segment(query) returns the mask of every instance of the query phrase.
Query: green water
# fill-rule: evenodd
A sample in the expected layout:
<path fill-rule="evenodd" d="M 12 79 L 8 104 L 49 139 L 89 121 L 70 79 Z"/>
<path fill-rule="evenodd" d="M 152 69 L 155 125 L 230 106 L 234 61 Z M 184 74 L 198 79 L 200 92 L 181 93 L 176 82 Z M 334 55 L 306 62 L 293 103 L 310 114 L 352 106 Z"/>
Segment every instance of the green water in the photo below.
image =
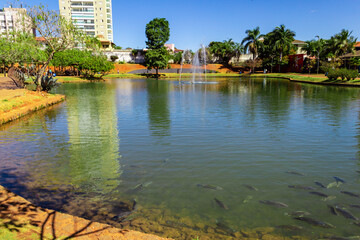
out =
<path fill-rule="evenodd" d="M 180 239 L 191 239 L 194 235 L 218 239 L 237 236 L 234 232 L 286 225 L 302 227 L 301 231 L 275 230 L 272 234 L 290 237 L 300 235 L 313 239 L 328 236 L 350 237 L 360 235 L 360 227 L 353 224 L 354 220 L 332 215 L 327 205 L 339 204 L 360 219 L 360 209 L 352 208 L 348 204 L 360 204 L 360 198 L 345 195 L 339 191 L 348 191 L 360 194 L 359 140 L 360 136 L 360 88 L 330 87 L 291 83 L 285 80 L 247 79 L 234 78 L 225 80 L 210 80 L 218 84 L 180 84 L 176 81 L 118 79 L 107 83 L 64 84 L 55 91 L 67 95 L 67 102 L 0 127 L 0 183 L 37 204 L 95 220 Z M 337 227 L 333 229 L 317 227 L 290 217 L 288 213 L 299 210 L 310 212 L 309 217 L 329 223 Z M 288 185 L 301 185 L 314 187 L 318 191 L 337 198 L 329 199 L 310 194 L 308 190 L 292 189 Z M 121 214 L 135 198 L 136 210 L 123 223 L 119 223 Z M 322 189 L 313 182 L 318 181 L 326 186 L 335 181 L 334 175 L 347 182 L 338 187 Z M 278 201 L 287 204 L 287 209 L 260 204 L 262 200 Z M 135 225 L 137 219 L 160 226 L 162 230 L 150 226 L 146 228 Z M 220 186 L 222 191 L 199 187 L 198 184 Z M 214 197 L 226 204 L 228 210 L 223 209 L 215 202 Z M 300 172 L 305 176 L 291 174 L 286 171 Z M 246 188 L 246 184 L 255 187 L 257 191 Z M 132 227 L 125 224 L 130 220 L 135 222 Z M 182 232 L 188 231 L 192 233 L 187 235 Z"/>

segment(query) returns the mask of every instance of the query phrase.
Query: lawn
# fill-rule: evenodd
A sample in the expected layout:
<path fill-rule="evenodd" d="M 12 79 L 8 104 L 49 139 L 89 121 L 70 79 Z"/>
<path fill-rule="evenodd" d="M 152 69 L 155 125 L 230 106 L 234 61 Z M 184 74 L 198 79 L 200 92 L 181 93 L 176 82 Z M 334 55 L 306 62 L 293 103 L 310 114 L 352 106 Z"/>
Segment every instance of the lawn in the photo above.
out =
<path fill-rule="evenodd" d="M 359 85 L 360 83 L 360 79 L 358 78 L 354 80 L 348 81 L 339 79 L 335 81 L 333 79 L 332 81 L 327 78 L 324 74 L 311 74 L 291 73 L 270 73 L 268 74 L 252 74 L 251 77 L 274 77 L 287 78 L 291 80 L 299 81 L 312 82 L 317 83 L 346 84 L 350 84 Z"/>

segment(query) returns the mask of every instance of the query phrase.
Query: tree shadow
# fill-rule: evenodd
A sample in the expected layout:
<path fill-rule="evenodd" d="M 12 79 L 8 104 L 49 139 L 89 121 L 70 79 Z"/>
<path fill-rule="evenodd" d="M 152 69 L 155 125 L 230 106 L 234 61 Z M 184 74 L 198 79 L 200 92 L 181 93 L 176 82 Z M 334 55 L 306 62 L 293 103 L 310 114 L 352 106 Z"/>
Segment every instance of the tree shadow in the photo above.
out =
<path fill-rule="evenodd" d="M 111 232 L 103 232 L 112 228 L 111 226 L 83 219 L 51 210 L 36 206 L 19 196 L 0 186 L 0 230 L 5 229 L 14 234 L 21 234 L 16 237 L 20 239 L 27 234 L 36 235 L 40 240 L 61 238 L 62 239 L 69 239 L 86 236 L 90 238 L 93 234 L 95 239 L 102 234 L 106 235 Z M 127 231 L 127 230 L 113 229 L 110 234 L 124 235 Z"/>

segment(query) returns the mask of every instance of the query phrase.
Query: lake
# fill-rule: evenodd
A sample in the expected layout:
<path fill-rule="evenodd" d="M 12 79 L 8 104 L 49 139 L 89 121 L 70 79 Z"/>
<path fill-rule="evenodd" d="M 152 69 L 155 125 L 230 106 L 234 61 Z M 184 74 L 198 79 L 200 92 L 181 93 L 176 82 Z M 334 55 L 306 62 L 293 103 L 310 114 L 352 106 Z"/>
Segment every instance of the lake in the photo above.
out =
<path fill-rule="evenodd" d="M 66 102 L 35 113 L 0 127 L 0 184 L 38 205 L 113 225 L 177 239 L 228 239 L 277 237 L 281 239 L 348 237 L 360 235 L 360 227 L 355 224 L 360 216 L 360 163 L 359 158 L 360 142 L 360 89 L 294 83 L 280 79 L 253 79 L 229 78 L 225 79 L 209 79 L 210 84 L 181 84 L 177 81 L 146 79 L 118 79 L 107 82 L 83 83 L 68 83 L 60 86 L 54 92 L 67 95 Z"/>

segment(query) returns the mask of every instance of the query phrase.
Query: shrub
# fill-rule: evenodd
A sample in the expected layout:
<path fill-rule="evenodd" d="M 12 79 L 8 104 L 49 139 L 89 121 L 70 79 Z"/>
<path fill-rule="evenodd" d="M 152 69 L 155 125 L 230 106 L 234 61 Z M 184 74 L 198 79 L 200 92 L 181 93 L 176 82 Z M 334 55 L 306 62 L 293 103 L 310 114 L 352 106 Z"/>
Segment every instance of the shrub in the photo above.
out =
<path fill-rule="evenodd" d="M 112 62 L 115 62 L 119 57 L 115 55 L 111 55 L 110 58 Z"/>
<path fill-rule="evenodd" d="M 339 76 L 343 82 L 346 78 L 347 79 L 348 74 L 348 70 L 346 69 L 338 69 L 338 71 L 337 69 Z"/>
<path fill-rule="evenodd" d="M 329 79 L 330 80 L 337 80 L 339 77 L 339 73 L 338 69 L 332 69 L 328 70 L 327 78 L 328 77 Z"/>
<path fill-rule="evenodd" d="M 343 68 L 344 69 L 329 69 L 327 77 L 331 80 L 336 80 L 339 78 L 341 78 L 342 81 L 346 80 L 351 81 L 349 80 L 353 80 L 359 76 L 359 72 L 358 74 L 357 70 L 351 70 Z"/>
<path fill-rule="evenodd" d="M 355 80 L 358 76 L 359 78 L 359 74 L 357 70 L 349 70 L 349 76 L 350 78 L 349 81 L 350 79 Z"/>
<path fill-rule="evenodd" d="M 53 75 L 46 75 L 41 78 L 41 90 L 47 92 L 48 92 L 53 88 L 59 85 L 57 82 L 57 79 L 55 79 L 54 80 Z"/>

